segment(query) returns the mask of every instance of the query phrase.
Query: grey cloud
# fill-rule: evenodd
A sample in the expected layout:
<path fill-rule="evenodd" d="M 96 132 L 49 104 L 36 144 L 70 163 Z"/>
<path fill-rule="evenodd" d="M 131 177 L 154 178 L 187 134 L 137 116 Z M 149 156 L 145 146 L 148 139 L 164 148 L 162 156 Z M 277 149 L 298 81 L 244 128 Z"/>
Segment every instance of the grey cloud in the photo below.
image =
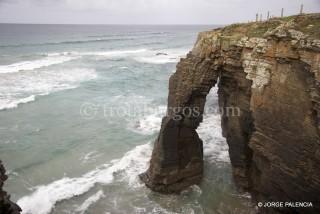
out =
<path fill-rule="evenodd" d="M 297 14 L 302 1 L 304 3 L 306 12 L 320 12 L 320 0 L 267 0 L 269 1 L 261 0 L 0 0 L 0 22 L 21 22 L 44 23 L 59 23 L 114 24 L 222 24 L 234 22 L 241 22 L 255 19 L 256 12 L 266 14 L 268 10 L 275 15 L 279 15 L 282 7 L 285 7 L 285 15 Z"/>
<path fill-rule="evenodd" d="M 18 1 L 14 0 L 0 0 L 0 4 L 9 3 L 15 3 Z"/>

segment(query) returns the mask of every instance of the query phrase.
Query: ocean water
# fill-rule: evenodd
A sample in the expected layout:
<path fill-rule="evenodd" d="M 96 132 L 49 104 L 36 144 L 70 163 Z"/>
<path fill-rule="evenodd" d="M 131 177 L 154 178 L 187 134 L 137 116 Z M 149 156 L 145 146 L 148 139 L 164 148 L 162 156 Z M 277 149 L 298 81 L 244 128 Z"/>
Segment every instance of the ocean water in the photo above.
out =
<path fill-rule="evenodd" d="M 154 141 L 160 128 L 161 118 L 165 114 L 168 90 L 168 79 L 175 70 L 176 63 L 192 48 L 198 32 L 214 28 L 216 26 L 104 26 L 58 25 L 18 25 L 0 24 L 0 158 L 4 163 L 9 175 L 5 188 L 22 208 L 24 213 L 33 214 L 94 213 L 92 214 L 121 213 L 247 213 L 251 210 L 248 197 L 237 192 L 233 182 L 227 144 L 221 134 L 220 116 L 213 112 L 208 111 L 198 131 L 204 142 L 205 166 L 205 175 L 202 183 L 198 186 L 192 186 L 179 195 L 164 195 L 152 192 L 139 181 L 137 175 L 147 169 Z M 207 107 L 217 107 L 217 93 L 214 87 L 208 96 Z"/>

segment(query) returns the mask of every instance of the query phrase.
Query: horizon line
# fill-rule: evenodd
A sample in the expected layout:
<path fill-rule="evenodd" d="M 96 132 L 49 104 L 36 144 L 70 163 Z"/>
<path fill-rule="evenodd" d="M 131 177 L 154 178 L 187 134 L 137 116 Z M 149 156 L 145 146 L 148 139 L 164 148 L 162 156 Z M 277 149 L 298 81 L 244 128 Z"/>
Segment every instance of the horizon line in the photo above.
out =
<path fill-rule="evenodd" d="M 153 24 L 140 24 L 132 23 L 134 24 L 116 23 L 111 23 L 107 24 L 101 23 L 33 23 L 15 22 L 0 22 L 0 24 L 8 24 L 27 25 L 111 25 L 116 26 L 114 25 L 130 26 L 179 26 L 177 25 L 186 26 L 218 26 L 229 25 L 227 24 L 187 24 L 178 24 L 180 23 L 174 24 L 161 24 L 157 23 Z M 233 23 L 228 23 L 231 24 Z"/>

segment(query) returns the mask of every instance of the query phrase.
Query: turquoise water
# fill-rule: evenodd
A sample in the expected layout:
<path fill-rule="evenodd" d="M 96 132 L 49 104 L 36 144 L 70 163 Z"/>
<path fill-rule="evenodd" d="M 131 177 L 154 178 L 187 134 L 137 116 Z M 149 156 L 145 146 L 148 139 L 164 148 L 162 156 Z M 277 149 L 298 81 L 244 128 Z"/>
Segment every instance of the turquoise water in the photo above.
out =
<path fill-rule="evenodd" d="M 236 192 L 232 179 L 227 145 L 221 134 L 219 116 L 209 111 L 198 131 L 204 142 L 205 166 L 206 170 L 202 185 L 191 187 L 180 195 L 163 195 L 151 192 L 138 180 L 137 175 L 147 169 L 152 149 L 152 142 L 156 137 L 160 127 L 161 119 L 165 112 L 169 77 L 175 70 L 176 63 L 192 48 L 198 32 L 214 28 L 214 26 L 99 26 L 55 25 L 6 25 L 0 24 L 0 158 L 4 163 L 9 175 L 5 188 L 23 209 L 23 213 L 39 214 L 50 213 L 222 213 L 247 213 L 249 209 L 248 198 Z M 212 89 L 206 106 L 217 107 L 216 89 Z"/>

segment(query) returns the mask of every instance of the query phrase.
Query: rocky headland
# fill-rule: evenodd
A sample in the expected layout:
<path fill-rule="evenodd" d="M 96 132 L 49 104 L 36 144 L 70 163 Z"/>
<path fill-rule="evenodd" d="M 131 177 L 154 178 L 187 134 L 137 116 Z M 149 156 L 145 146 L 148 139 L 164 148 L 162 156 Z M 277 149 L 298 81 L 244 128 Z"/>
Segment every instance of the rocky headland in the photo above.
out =
<path fill-rule="evenodd" d="M 222 28 L 200 33 L 193 49 L 177 66 L 177 71 L 170 77 L 167 115 L 163 118 L 160 132 L 155 142 L 149 169 L 139 176 L 151 190 L 166 193 L 177 193 L 191 185 L 200 183 L 203 175 L 203 154 L 202 141 L 199 137 L 196 130 L 201 121 L 207 94 L 217 83 L 220 109 L 233 107 L 239 109 L 239 116 L 221 115 L 221 126 L 229 147 L 229 153 L 233 170 L 234 180 L 239 189 L 250 192 L 254 202 L 312 202 L 313 208 L 284 207 L 280 208 L 260 208 L 258 213 L 320 213 L 320 90 L 319 86 L 320 76 L 320 14 L 308 14 L 282 18 L 274 18 L 264 22 L 256 22 L 244 24 L 235 24 Z"/>
<path fill-rule="evenodd" d="M 240 114 L 233 116 L 221 113 L 221 123 L 223 134 L 227 140 L 235 184 L 242 190 L 250 192 L 254 202 L 312 202 L 313 208 L 286 207 L 282 208 L 259 208 L 258 213 L 320 213 L 320 90 L 319 86 L 320 76 L 320 14 L 309 14 L 282 18 L 275 18 L 268 21 L 232 25 L 222 28 L 200 33 L 194 48 L 177 66 L 177 71 L 170 77 L 167 115 L 162 120 L 161 130 L 155 143 L 149 169 L 139 177 L 153 190 L 164 193 L 178 193 L 190 185 L 200 184 L 203 174 L 203 149 L 202 142 L 196 130 L 201 122 L 207 95 L 212 87 L 218 85 L 219 105 L 221 109 L 234 108 L 238 109 Z M 4 167 L 0 161 L 0 214 L 17 214 L 21 211 L 18 205 L 10 201 L 10 197 L 2 188 L 7 177 Z"/>

